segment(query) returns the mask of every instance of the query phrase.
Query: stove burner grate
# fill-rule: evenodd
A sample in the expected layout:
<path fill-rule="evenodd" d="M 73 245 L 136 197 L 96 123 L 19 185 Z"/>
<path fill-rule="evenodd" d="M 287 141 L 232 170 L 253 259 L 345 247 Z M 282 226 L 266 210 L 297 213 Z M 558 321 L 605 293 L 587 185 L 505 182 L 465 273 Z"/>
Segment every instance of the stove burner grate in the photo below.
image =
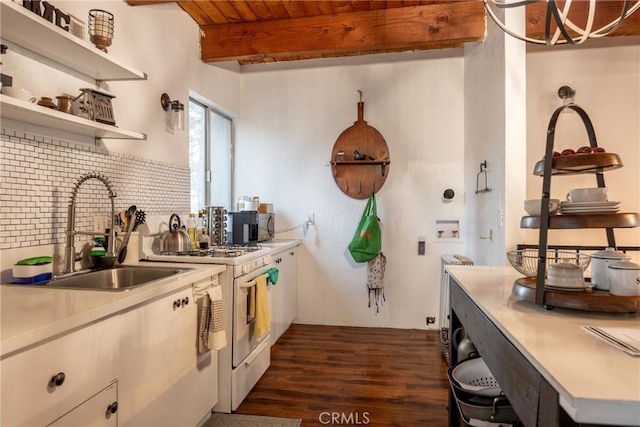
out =
<path fill-rule="evenodd" d="M 214 246 L 207 249 L 201 249 L 175 252 L 171 251 L 161 251 L 159 255 L 176 256 L 184 256 L 207 257 L 216 257 L 231 258 L 241 256 L 247 253 L 253 252 L 262 249 L 262 247 L 257 245 L 253 246 L 225 245 L 227 246 Z"/>

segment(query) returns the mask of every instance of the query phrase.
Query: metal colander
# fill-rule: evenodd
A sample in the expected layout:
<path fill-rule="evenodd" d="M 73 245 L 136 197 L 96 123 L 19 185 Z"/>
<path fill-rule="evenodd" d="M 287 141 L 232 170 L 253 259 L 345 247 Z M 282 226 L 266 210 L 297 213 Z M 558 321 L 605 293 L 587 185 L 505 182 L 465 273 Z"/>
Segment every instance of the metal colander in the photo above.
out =
<path fill-rule="evenodd" d="M 468 393 L 481 396 L 497 396 L 501 394 L 502 390 L 482 358 L 478 357 L 464 360 L 451 369 L 450 379 L 453 385 Z"/>
<path fill-rule="evenodd" d="M 522 249 L 507 252 L 507 256 L 510 263 L 518 272 L 528 277 L 533 277 L 538 275 L 538 249 Z M 575 251 L 547 250 L 546 257 L 546 270 L 551 264 L 560 263 L 571 263 L 577 265 L 583 272 L 588 266 L 591 259 L 589 255 L 580 253 Z M 544 272 L 546 277 L 547 271 Z"/>

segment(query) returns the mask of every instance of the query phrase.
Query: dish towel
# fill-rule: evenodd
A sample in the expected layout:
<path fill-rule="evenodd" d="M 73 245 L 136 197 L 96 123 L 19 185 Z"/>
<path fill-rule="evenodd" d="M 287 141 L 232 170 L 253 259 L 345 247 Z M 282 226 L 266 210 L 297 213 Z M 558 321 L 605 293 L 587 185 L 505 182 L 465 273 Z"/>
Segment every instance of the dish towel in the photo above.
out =
<path fill-rule="evenodd" d="M 220 285 L 207 289 L 203 297 L 198 338 L 198 348 L 201 353 L 210 350 L 219 350 L 227 346 L 225 329 L 224 328 L 224 315 L 222 297 L 222 291 Z"/>
<path fill-rule="evenodd" d="M 258 339 L 270 330 L 270 317 L 267 296 L 267 275 L 261 275 L 256 278 L 256 307 L 254 327 L 253 335 L 255 339 Z"/>

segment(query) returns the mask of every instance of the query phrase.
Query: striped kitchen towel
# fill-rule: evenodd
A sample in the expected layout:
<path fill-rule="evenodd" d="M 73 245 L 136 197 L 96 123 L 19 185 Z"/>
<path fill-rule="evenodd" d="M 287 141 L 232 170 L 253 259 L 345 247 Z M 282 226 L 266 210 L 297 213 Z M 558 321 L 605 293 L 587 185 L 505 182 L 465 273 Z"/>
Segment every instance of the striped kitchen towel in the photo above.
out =
<path fill-rule="evenodd" d="M 224 314 L 222 298 L 222 291 L 220 285 L 207 289 L 203 297 L 200 318 L 200 324 L 198 336 L 198 348 L 200 353 L 212 350 L 219 350 L 227 346 L 226 334 L 224 326 Z"/>

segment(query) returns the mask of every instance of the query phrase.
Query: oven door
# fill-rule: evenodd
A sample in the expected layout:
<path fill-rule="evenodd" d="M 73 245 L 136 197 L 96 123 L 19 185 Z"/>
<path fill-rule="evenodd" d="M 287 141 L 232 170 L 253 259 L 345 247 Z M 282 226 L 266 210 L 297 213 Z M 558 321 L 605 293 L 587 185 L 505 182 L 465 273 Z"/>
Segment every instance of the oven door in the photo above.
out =
<path fill-rule="evenodd" d="M 264 334 L 259 341 L 253 337 L 255 323 L 256 295 L 256 285 L 255 278 L 266 273 L 272 265 L 266 265 L 248 274 L 239 277 L 234 280 L 233 348 L 233 367 L 239 366 L 263 340 L 269 339 L 269 333 Z M 267 289 L 269 301 L 269 286 Z"/>

